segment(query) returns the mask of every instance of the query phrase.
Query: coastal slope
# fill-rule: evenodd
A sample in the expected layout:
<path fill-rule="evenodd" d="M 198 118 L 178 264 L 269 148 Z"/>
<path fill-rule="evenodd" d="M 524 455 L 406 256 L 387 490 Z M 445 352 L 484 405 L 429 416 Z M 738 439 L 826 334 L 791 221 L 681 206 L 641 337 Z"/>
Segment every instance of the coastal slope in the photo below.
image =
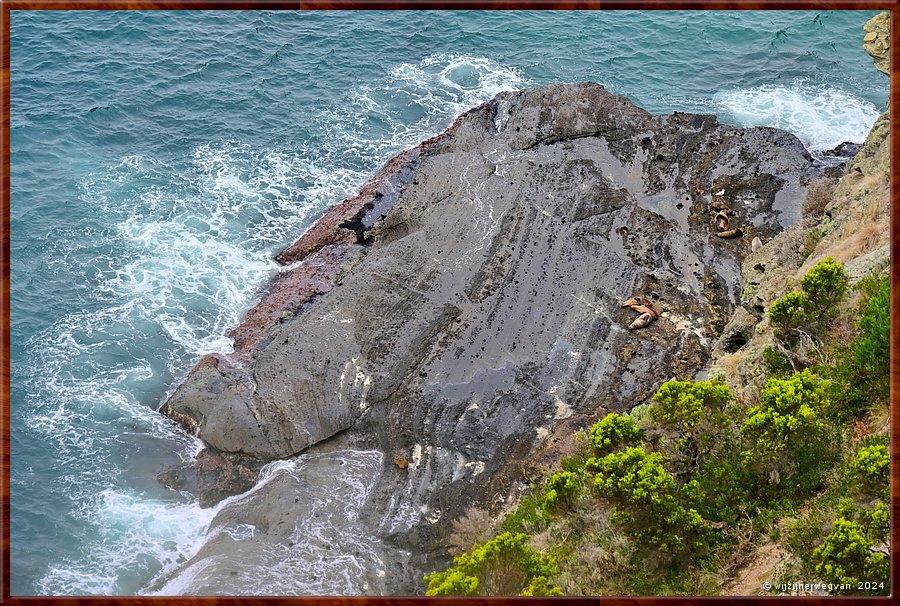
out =
<path fill-rule="evenodd" d="M 742 129 L 719 124 L 714 116 L 679 114 L 656 116 L 590 82 L 503 93 L 460 116 L 445 133 L 395 157 L 355 196 L 335 207 L 278 258 L 286 266 L 233 334 L 235 353 L 204 357 L 161 409 L 206 442 L 206 470 L 199 470 L 199 489 L 207 504 L 250 487 L 262 462 L 301 455 L 333 464 L 335 453 L 363 453 L 367 463 L 365 499 L 372 505 L 352 514 L 357 533 L 369 533 L 379 543 L 371 568 L 349 592 L 415 593 L 422 574 L 445 556 L 441 543 L 454 520 L 475 503 L 487 507 L 501 503 L 573 434 L 607 412 L 626 410 L 648 399 L 665 379 L 688 379 L 705 366 L 722 331 L 741 302 L 743 261 L 755 236 L 765 242 L 799 221 L 807 183 L 821 172 L 797 137 L 773 128 Z M 275 515 L 283 527 L 299 527 L 305 515 L 296 475 L 268 476 L 266 486 L 223 508 L 213 526 Z M 180 587 L 184 593 L 204 593 L 229 575 L 216 572 L 215 557 L 297 541 L 266 522 L 245 541 L 211 541 L 187 567 L 205 566 L 204 581 Z M 620 304 L 637 293 L 650 297 L 660 317 L 647 328 L 629 331 L 636 314 Z M 729 224 L 743 228 L 743 237 L 719 238 L 712 209 L 724 206 L 734 211 Z"/>

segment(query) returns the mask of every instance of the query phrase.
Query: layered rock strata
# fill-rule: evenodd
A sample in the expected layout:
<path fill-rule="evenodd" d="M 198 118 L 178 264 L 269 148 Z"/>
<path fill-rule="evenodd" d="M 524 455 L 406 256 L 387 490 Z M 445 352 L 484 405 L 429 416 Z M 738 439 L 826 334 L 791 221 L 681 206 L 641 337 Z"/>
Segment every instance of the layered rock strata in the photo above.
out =
<path fill-rule="evenodd" d="M 290 265 L 268 286 L 268 293 L 234 332 L 235 354 L 203 358 L 161 410 L 200 437 L 213 451 L 257 461 L 347 449 L 384 454 L 365 509 L 355 521 L 400 552 L 384 592 L 417 591 L 420 571 L 430 569 L 451 521 L 472 505 L 496 506 L 554 443 L 608 411 L 627 409 L 646 400 L 665 379 L 690 377 L 707 362 L 712 347 L 741 300 L 741 264 L 756 236 L 764 242 L 799 220 L 806 184 L 819 170 L 796 136 L 771 128 L 740 129 L 718 123 L 714 116 L 679 114 L 654 116 L 596 84 L 583 83 L 504 93 L 460 116 L 445 133 L 395 157 L 359 194 L 335 207 L 278 259 Z M 631 314 L 619 304 L 639 292 L 650 298 L 660 318 L 645 329 L 629 332 Z M 715 205 L 731 208 L 744 237 L 716 238 Z M 266 509 L 265 497 L 256 494 L 245 507 Z"/>

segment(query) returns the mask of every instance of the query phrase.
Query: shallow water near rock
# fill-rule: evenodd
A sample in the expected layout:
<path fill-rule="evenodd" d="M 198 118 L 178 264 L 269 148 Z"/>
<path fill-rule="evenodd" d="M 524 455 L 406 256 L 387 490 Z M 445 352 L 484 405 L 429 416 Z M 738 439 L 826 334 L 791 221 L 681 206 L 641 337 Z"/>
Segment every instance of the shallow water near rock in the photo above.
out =
<path fill-rule="evenodd" d="M 264 575 L 275 554 L 295 563 L 293 552 L 256 552 L 257 570 L 221 578 L 213 568 L 194 568 L 192 582 L 170 578 L 213 536 L 254 545 L 248 526 L 207 527 L 232 502 L 201 510 L 193 496 L 164 489 L 152 476 L 162 467 L 191 459 L 200 445 L 155 412 L 202 353 L 231 351 L 227 335 L 279 267 L 271 258 L 327 208 L 353 192 L 393 154 L 445 129 L 458 114 L 500 92 L 556 82 L 597 81 L 654 113 L 681 111 L 718 114 L 721 123 L 786 127 L 817 151 L 862 138 L 886 100 L 887 78 L 876 79 L 858 39 L 870 12 L 652 13 L 394 13 L 14 12 L 11 16 L 12 511 L 11 578 L 13 595 L 137 594 L 163 590 L 184 591 L 220 582 L 236 593 L 375 593 L 392 590 L 376 572 L 407 557 L 368 538 L 320 531 L 338 542 L 358 540 L 360 555 L 346 553 L 348 568 L 367 571 L 349 579 L 322 564 L 325 552 L 310 548 L 322 578 Z M 280 483 L 332 480 L 338 494 L 364 493 L 376 456 L 363 447 L 332 477 L 315 476 L 332 458 L 274 472 L 269 491 Z M 406 493 L 387 498 L 385 528 L 392 534 L 438 511 L 422 512 Z M 479 374 L 460 370 L 455 382 L 503 385 L 509 374 L 501 365 Z M 420 452 L 470 475 L 478 469 L 450 451 Z M 561 342 L 554 358 L 562 368 L 575 351 Z M 611 165 L 608 173 L 621 184 L 634 177 Z M 476 227 L 487 235 L 494 227 L 489 215 Z M 539 380 L 541 390 L 555 387 L 550 375 Z M 653 31 L 658 45 L 645 47 L 646 32 Z M 384 32 L 377 43 L 361 32 Z M 668 208 L 647 196 L 646 207 Z"/>

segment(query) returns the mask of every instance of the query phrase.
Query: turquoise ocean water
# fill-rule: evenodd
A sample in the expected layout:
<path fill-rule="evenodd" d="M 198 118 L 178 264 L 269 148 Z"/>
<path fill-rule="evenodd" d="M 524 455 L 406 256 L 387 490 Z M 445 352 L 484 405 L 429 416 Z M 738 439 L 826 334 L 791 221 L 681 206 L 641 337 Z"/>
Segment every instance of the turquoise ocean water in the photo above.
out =
<path fill-rule="evenodd" d="M 796 133 L 813 152 L 863 138 L 886 102 L 888 83 L 860 47 L 868 12 L 359 12 L 11 12 L 11 334 L 12 594 L 135 594 L 194 553 L 215 510 L 201 510 L 191 498 L 158 486 L 153 474 L 164 465 L 191 458 L 200 446 L 155 412 L 200 354 L 231 349 L 225 330 L 236 323 L 277 267 L 270 257 L 297 236 L 328 207 L 356 189 L 393 154 L 445 129 L 458 113 L 501 92 L 559 81 L 597 81 L 653 112 L 686 111 L 717 114 L 724 123 L 778 126 Z"/>

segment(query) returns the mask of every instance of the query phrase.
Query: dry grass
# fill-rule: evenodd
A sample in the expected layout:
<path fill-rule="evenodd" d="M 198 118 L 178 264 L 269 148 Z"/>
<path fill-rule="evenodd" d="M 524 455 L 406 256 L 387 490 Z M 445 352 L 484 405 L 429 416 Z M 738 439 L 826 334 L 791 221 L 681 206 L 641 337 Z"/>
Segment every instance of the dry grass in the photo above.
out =
<path fill-rule="evenodd" d="M 873 223 L 866 223 L 856 230 L 848 237 L 830 247 L 828 254 L 834 257 L 836 261 L 844 263 L 874 250 L 889 241 L 889 229 L 886 220 Z"/>
<path fill-rule="evenodd" d="M 851 312 L 848 309 L 833 320 L 828 329 L 828 334 L 827 341 L 837 345 L 842 348 L 849 348 L 853 340 L 856 336 L 855 317 L 851 316 Z"/>
<path fill-rule="evenodd" d="M 868 417 L 868 423 L 871 433 L 875 435 L 889 435 L 891 422 L 890 406 L 886 404 L 882 404 L 873 407 L 869 412 Z"/>
<path fill-rule="evenodd" d="M 807 194 L 803 205 L 802 214 L 803 218 L 819 218 L 823 216 L 827 205 L 832 201 L 836 183 L 833 179 L 819 178 L 811 181 L 807 189 Z"/>
<path fill-rule="evenodd" d="M 467 551 L 476 543 L 483 544 L 493 538 L 494 534 L 493 521 L 488 512 L 473 507 L 468 509 L 464 515 L 458 519 L 452 521 L 452 531 L 448 538 L 450 546 L 448 550 L 453 556 L 457 556 Z"/>

